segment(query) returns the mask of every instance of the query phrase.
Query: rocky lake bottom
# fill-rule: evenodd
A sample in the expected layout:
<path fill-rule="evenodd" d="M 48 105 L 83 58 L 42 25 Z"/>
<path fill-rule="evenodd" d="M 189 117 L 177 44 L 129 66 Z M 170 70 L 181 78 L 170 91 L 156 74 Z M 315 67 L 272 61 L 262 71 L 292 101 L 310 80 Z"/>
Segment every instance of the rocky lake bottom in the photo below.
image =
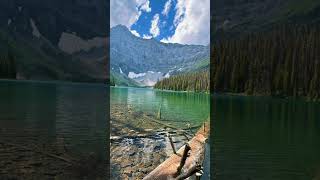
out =
<path fill-rule="evenodd" d="M 6 136 L 1 136 L 0 145 L 0 179 L 6 180 L 9 179 L 19 180 L 21 179 L 25 180 L 32 179 L 55 179 L 59 180 L 66 179 L 105 179 L 106 175 L 106 163 L 93 152 L 89 153 L 82 153 L 76 152 L 70 149 L 67 143 L 64 142 L 63 138 L 59 137 L 53 141 L 49 141 L 43 137 L 37 136 L 32 132 L 17 132 L 10 130 L 10 136 L 2 129 L 0 133 Z"/>
<path fill-rule="evenodd" d="M 191 130 L 179 130 L 169 127 L 164 124 L 159 124 L 155 115 L 139 111 L 135 111 L 132 106 L 120 104 L 111 105 L 111 148 L 110 152 L 111 164 L 111 176 L 115 179 L 141 179 L 149 173 L 168 158 L 173 152 L 168 136 L 170 134 L 176 150 L 183 146 L 192 136 Z M 169 126 L 171 123 L 166 122 Z"/>

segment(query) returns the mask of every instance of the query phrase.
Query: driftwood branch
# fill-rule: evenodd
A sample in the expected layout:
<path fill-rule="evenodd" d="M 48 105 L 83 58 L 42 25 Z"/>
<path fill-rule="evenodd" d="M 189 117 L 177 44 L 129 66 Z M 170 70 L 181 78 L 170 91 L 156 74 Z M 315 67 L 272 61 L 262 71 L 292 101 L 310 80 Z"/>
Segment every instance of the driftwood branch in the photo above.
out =
<path fill-rule="evenodd" d="M 186 129 L 180 128 L 177 127 L 167 123 L 165 123 L 161 121 L 150 118 L 148 119 L 153 122 L 154 122 L 163 126 L 166 127 L 177 130 L 182 130 L 184 134 L 191 136 L 194 136 L 194 134 L 191 134 L 188 132 L 184 130 L 187 130 L 201 127 L 202 126 L 191 126 L 191 127 Z"/>
<path fill-rule="evenodd" d="M 197 164 L 196 165 L 192 167 L 184 173 L 180 175 L 175 179 L 178 180 L 182 180 L 192 176 L 193 175 L 202 170 L 202 169 L 201 165 Z"/>
<path fill-rule="evenodd" d="M 176 153 L 177 155 L 175 147 L 173 143 L 172 138 L 170 134 L 171 133 L 168 133 L 168 137 L 172 148 L 175 155 Z"/>
<path fill-rule="evenodd" d="M 180 175 L 181 173 L 181 171 L 183 167 L 185 164 L 186 160 L 188 156 L 188 152 L 192 149 L 191 148 L 188 143 L 185 145 L 185 147 L 180 163 L 179 168 L 178 166 L 176 176 Z"/>
<path fill-rule="evenodd" d="M 167 127 L 178 130 L 186 130 L 200 128 L 201 126 L 202 125 L 197 125 L 191 126 L 184 128 L 179 128 L 168 123 L 164 123 L 163 121 L 165 120 L 158 120 L 148 117 L 150 116 L 145 116 L 145 118 L 147 118 L 149 120 L 164 126 Z"/>
<path fill-rule="evenodd" d="M 9 143 L 5 142 L 1 142 L 2 144 L 6 144 L 11 146 L 15 146 L 15 147 L 29 151 L 31 151 L 41 154 L 45 155 L 52 158 L 58 159 L 65 162 L 70 164 L 74 164 L 75 163 L 71 160 L 64 157 L 60 156 L 54 154 L 41 151 L 34 148 L 29 148 L 25 146 L 17 144 Z"/>

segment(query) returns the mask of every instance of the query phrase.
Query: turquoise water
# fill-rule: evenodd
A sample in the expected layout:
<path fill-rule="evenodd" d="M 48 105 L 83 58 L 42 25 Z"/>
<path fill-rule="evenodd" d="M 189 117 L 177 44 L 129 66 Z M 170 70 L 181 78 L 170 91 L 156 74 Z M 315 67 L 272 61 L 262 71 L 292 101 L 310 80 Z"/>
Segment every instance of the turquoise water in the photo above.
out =
<path fill-rule="evenodd" d="M 213 144 L 211 161 L 213 162 L 213 175 L 216 180 L 228 180 L 232 179 L 245 180 L 301 180 L 320 179 L 320 103 L 264 97 L 248 97 L 234 96 L 214 95 L 212 106 L 213 121 L 214 127 L 212 144 Z"/>
<path fill-rule="evenodd" d="M 133 111 L 141 112 L 155 116 L 157 115 L 160 105 L 161 107 L 161 121 L 165 121 L 166 123 L 170 123 L 180 128 L 187 128 L 186 123 L 195 126 L 202 125 L 203 122 L 207 120 L 210 114 L 210 96 L 207 94 L 184 92 L 165 91 L 148 88 L 117 87 L 111 87 L 110 91 L 111 107 L 111 111 L 113 105 L 120 105 L 123 109 L 123 113 L 126 113 L 127 109 L 126 107 L 132 107 Z M 203 166 L 205 167 L 204 172 L 203 179 L 209 179 L 210 175 L 210 147 L 209 142 L 206 146 L 206 155 Z M 171 147 L 168 146 L 167 148 L 171 151 Z M 195 132 L 198 129 L 194 129 Z M 153 140 L 152 143 L 156 143 Z M 180 141 L 181 147 L 182 145 Z"/>
<path fill-rule="evenodd" d="M 164 121 L 171 121 L 171 123 L 182 124 L 189 123 L 193 125 L 201 125 L 204 121 L 208 119 L 210 110 L 210 104 L 209 95 L 205 94 L 195 93 L 180 92 L 166 91 L 156 90 L 148 88 L 141 88 L 119 87 L 112 87 L 110 96 L 111 100 L 111 104 L 117 104 L 128 105 L 133 106 L 136 111 L 140 111 L 156 115 L 161 104 L 161 116 Z"/>

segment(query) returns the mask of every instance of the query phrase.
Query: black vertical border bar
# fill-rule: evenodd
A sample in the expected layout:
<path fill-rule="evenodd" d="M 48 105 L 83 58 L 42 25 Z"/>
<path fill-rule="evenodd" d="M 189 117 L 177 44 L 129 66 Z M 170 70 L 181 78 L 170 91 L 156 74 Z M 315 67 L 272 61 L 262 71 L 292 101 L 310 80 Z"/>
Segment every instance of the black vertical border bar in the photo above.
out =
<path fill-rule="evenodd" d="M 107 171 L 107 178 L 105 179 L 111 179 L 110 170 L 110 121 L 111 117 L 110 112 L 110 15 L 110 2 L 109 0 L 105 0 L 106 2 L 106 14 L 107 18 L 106 27 L 107 36 L 106 41 L 106 49 L 107 47 L 106 54 L 106 65 L 107 85 L 106 92 L 107 90 L 107 95 L 106 102 L 107 100 L 106 114 L 107 118 L 106 116 L 106 151 L 107 167 L 106 165 Z"/>
<path fill-rule="evenodd" d="M 214 60 L 213 57 L 214 57 L 213 54 L 214 39 L 213 35 L 214 27 L 213 17 L 214 5 L 213 0 L 211 1 L 210 2 L 210 66 L 209 70 L 210 86 L 210 94 L 209 92 L 210 97 L 210 101 L 209 105 L 210 109 L 210 137 L 209 141 L 210 147 L 210 179 L 214 179 L 215 176 L 213 175 L 215 174 L 214 167 L 213 158 L 215 157 L 214 150 L 214 144 L 213 142 L 215 137 L 214 136 L 214 123 L 213 104 L 214 84 L 213 81 L 213 64 L 212 66 Z"/>

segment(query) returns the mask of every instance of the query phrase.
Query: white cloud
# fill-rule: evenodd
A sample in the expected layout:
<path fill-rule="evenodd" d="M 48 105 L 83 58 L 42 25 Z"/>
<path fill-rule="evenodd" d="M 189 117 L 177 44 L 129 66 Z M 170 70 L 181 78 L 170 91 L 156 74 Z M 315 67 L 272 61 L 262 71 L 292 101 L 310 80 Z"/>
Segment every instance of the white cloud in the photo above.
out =
<path fill-rule="evenodd" d="M 159 14 L 155 14 L 152 21 L 151 20 L 151 24 L 150 33 L 151 33 L 153 37 L 157 37 L 160 33 L 159 24 Z"/>
<path fill-rule="evenodd" d="M 139 33 L 135 30 L 130 30 L 132 34 L 138 37 L 141 37 Z"/>
<path fill-rule="evenodd" d="M 164 8 L 162 12 L 163 15 L 166 16 L 167 16 L 170 10 L 171 6 L 171 4 L 172 0 L 168 0 L 165 4 Z"/>
<path fill-rule="evenodd" d="M 116 0 L 111 0 L 110 3 L 110 27 L 113 27 L 119 24 L 121 24 L 127 26 L 128 28 L 132 27 L 130 26 L 135 23 L 139 18 L 141 14 L 141 12 L 139 12 L 137 8 L 138 4 L 136 1 L 137 0 L 120 0 L 122 1 Z"/>
<path fill-rule="evenodd" d="M 184 17 L 186 9 L 185 7 L 186 5 L 186 0 L 178 0 L 176 5 L 175 7 L 176 13 L 174 19 L 174 25 L 176 26 L 181 22 Z"/>
<path fill-rule="evenodd" d="M 153 36 L 147 35 L 144 34 L 143 37 L 143 39 L 151 39 L 152 37 Z"/>
<path fill-rule="evenodd" d="M 140 10 L 142 10 L 146 12 L 151 12 L 150 3 L 150 1 L 149 0 L 147 1 L 143 4 L 141 5 Z"/>
<path fill-rule="evenodd" d="M 113 27 L 119 24 L 125 25 L 126 26 L 130 29 L 131 26 L 135 23 L 136 23 L 143 11 L 147 12 L 151 12 L 151 9 L 149 0 L 111 0 L 110 3 L 110 27 Z"/>
<path fill-rule="evenodd" d="M 176 28 L 174 35 L 162 40 L 163 42 L 167 42 L 185 44 L 195 44 L 208 45 L 210 41 L 210 0 L 201 0 L 203 1 L 195 0 L 177 0 L 176 8 L 176 14 L 174 20 L 174 24 Z"/>

